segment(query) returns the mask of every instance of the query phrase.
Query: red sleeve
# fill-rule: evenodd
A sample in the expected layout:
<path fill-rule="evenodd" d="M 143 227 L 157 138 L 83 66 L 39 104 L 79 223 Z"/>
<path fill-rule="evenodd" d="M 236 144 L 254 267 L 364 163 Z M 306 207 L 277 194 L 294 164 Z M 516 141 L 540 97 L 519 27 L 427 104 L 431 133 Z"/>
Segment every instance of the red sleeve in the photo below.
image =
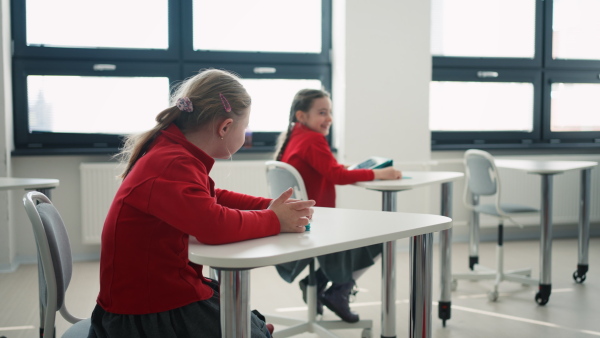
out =
<path fill-rule="evenodd" d="M 305 159 L 319 173 L 334 184 L 339 185 L 351 184 L 362 181 L 370 181 L 374 179 L 374 172 L 369 169 L 362 169 L 348 170 L 341 164 L 339 164 L 333 155 L 325 138 L 320 135 L 314 134 L 302 144 L 307 144 L 303 151 Z"/>
<path fill-rule="evenodd" d="M 201 242 L 207 244 L 222 244 L 275 235 L 280 232 L 280 225 L 276 214 L 271 210 L 263 208 L 268 200 L 220 190 L 218 196 L 211 196 L 212 183 L 203 165 L 200 169 L 198 164 L 189 159 L 180 159 L 170 164 L 160 176 L 140 187 L 136 198 L 131 198 L 130 201 L 141 200 L 146 201 L 145 205 L 140 205 L 144 211 L 181 231 L 196 237 Z M 223 205 L 219 203 L 221 199 L 230 206 L 242 206 L 260 210 L 245 211 Z"/>
<path fill-rule="evenodd" d="M 272 200 L 272 199 L 263 198 L 235 192 L 221 189 L 215 189 L 216 192 L 217 202 L 222 205 L 231 208 L 243 210 L 259 210 L 268 208 Z"/>

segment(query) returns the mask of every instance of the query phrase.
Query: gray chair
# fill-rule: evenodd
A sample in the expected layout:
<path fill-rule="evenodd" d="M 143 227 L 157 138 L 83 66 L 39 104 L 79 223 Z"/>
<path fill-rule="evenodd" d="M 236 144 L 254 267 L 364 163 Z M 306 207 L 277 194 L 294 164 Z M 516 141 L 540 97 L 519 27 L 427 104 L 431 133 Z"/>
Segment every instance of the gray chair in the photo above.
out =
<path fill-rule="evenodd" d="M 355 323 L 347 323 L 341 320 L 329 321 L 320 320 L 317 315 L 317 292 L 315 272 L 315 265 L 319 263 L 314 258 L 309 267 L 309 280 L 306 293 L 307 295 L 308 317 L 306 321 L 278 316 L 270 315 L 265 315 L 268 321 L 277 324 L 281 324 L 289 327 L 283 330 L 277 330 L 273 333 L 276 338 L 293 336 L 305 332 L 315 333 L 320 337 L 338 337 L 328 330 L 337 329 L 343 329 L 362 328 L 361 338 L 370 338 L 372 333 L 372 320 L 361 320 Z M 308 200 L 306 189 L 302 178 L 298 171 L 292 166 L 286 163 L 278 161 L 266 161 L 266 173 L 268 189 L 271 198 L 275 198 L 292 186 L 294 193 L 291 198 L 301 200 Z"/>
<path fill-rule="evenodd" d="M 90 319 L 77 318 L 70 314 L 65 305 L 65 296 L 72 274 L 72 261 L 70 244 L 64 223 L 59 213 L 46 195 L 36 191 L 32 191 L 25 194 L 23 200 L 25 209 L 32 225 L 38 251 L 39 264 L 41 264 L 40 288 L 41 318 L 44 338 L 53 338 L 55 334 L 55 319 L 57 310 L 69 322 L 74 324 L 63 334 L 63 338 L 87 337 L 91 323 Z"/>
<path fill-rule="evenodd" d="M 464 205 L 473 212 L 473 218 L 483 214 L 495 217 L 499 220 L 496 256 L 496 270 L 483 267 L 478 264 L 478 256 L 474 261 L 471 256 L 470 267 L 473 272 L 453 275 L 452 288 L 456 289 L 456 279 L 482 280 L 487 279 L 495 279 L 494 288 L 488 294 L 488 298 L 492 301 L 498 300 L 498 289 L 500 282 L 505 281 L 517 282 L 526 285 L 538 285 L 538 280 L 531 278 L 531 268 L 508 271 L 504 271 L 504 248 L 503 243 L 504 221 L 508 220 L 517 225 L 522 226 L 512 218 L 513 216 L 539 213 L 538 209 L 524 205 L 501 203 L 501 188 L 499 174 L 492 155 L 482 150 L 472 149 L 465 152 L 464 156 L 465 176 L 466 177 L 463 198 Z M 493 203 L 483 204 L 476 203 L 483 196 L 493 196 Z"/>

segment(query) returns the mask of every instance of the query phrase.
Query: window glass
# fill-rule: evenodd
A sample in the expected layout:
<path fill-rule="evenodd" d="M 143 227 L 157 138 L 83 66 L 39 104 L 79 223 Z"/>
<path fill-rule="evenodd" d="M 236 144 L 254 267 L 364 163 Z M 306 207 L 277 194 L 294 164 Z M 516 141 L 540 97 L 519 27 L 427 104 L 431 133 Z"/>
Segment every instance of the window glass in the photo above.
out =
<path fill-rule="evenodd" d="M 127 48 L 168 49 L 168 0 L 112 0 L 92 1 L 70 0 L 26 0 L 26 44 L 30 46 L 93 48 Z"/>
<path fill-rule="evenodd" d="M 598 13 L 600 13 L 600 1 L 596 0 L 554 0 L 553 7 L 552 40 L 552 55 L 553 59 L 579 59 L 600 60 L 600 45 L 597 43 L 600 30 L 600 20 L 598 20 Z"/>
<path fill-rule="evenodd" d="M 150 129 L 155 125 L 154 118 L 161 111 L 169 106 L 169 79 L 165 77 L 96 77 L 74 76 L 27 76 L 28 98 L 29 132 L 82 133 L 114 134 L 121 135 L 140 132 Z"/>
<path fill-rule="evenodd" d="M 500 82 L 465 82 L 443 81 L 432 81 L 430 87 L 430 130 L 435 131 L 508 131 L 531 132 L 533 128 L 533 100 L 534 92 L 532 83 Z"/>
<path fill-rule="evenodd" d="M 553 83 L 551 87 L 551 132 L 558 132 L 591 131 L 600 131 L 600 114 L 598 110 L 598 97 L 600 97 L 600 84 L 566 83 Z"/>
<path fill-rule="evenodd" d="M 432 26 L 431 51 L 434 56 L 482 57 L 535 58 L 535 0 L 432 0 Z"/>
<path fill-rule="evenodd" d="M 262 52 L 317 53 L 321 53 L 322 29 L 322 12 L 320 0 L 305 0 L 291 1 L 269 0 L 218 0 L 194 0 L 193 5 L 193 50 L 232 51 Z"/>
<path fill-rule="evenodd" d="M 294 96 L 299 90 L 307 88 L 318 89 L 322 89 L 322 84 L 320 80 L 298 79 L 242 79 L 242 83 L 252 98 L 252 104 L 250 121 L 248 129 L 251 131 L 272 132 L 280 132 L 287 129 L 289 122 L 290 109 Z"/>

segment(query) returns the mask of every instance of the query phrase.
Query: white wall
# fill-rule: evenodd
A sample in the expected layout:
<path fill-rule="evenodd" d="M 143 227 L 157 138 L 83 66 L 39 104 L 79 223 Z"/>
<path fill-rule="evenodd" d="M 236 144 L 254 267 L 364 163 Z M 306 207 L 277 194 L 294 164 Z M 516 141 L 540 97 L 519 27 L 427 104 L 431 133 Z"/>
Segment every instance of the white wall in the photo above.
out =
<path fill-rule="evenodd" d="M 388 0 L 371 1 L 334 1 L 334 86 L 333 91 L 336 144 L 340 162 L 353 163 L 374 155 L 391 157 L 402 170 L 423 169 L 420 164 L 430 160 L 430 135 L 428 127 L 429 82 L 431 77 L 431 57 L 429 49 L 429 1 L 411 0 L 406 1 Z M 381 194 L 351 186 L 338 187 L 338 207 L 359 208 L 381 210 Z M 399 210 L 427 211 L 429 188 L 399 195 Z M 408 203 L 417 200 L 423 203 Z"/>
<path fill-rule="evenodd" d="M 10 72 L 11 56 L 10 49 L 11 44 L 10 33 L 8 29 L 10 21 L 9 0 L 0 0 L 0 110 L 0 176 L 9 176 L 11 167 L 10 150 L 11 143 L 5 140 L 12 140 L 12 115 L 4 112 L 12 112 L 11 70 Z M 15 241 L 14 227 L 14 223 L 12 219 L 10 198 L 11 192 L 4 191 L 0 191 L 0 270 L 4 266 L 11 266 L 15 256 L 15 246 L 10 244 Z"/>

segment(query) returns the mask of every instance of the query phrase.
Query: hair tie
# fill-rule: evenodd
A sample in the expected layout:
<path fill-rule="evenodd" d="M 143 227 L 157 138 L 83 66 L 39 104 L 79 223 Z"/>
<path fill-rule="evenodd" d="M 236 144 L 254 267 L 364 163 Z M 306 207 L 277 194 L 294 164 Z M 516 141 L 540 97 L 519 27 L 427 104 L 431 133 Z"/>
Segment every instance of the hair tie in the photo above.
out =
<path fill-rule="evenodd" d="M 225 96 L 221 93 L 219 93 L 220 98 L 224 107 L 225 111 L 228 113 L 232 111 L 232 109 L 228 101 Z"/>
<path fill-rule="evenodd" d="M 189 113 L 193 111 L 193 105 L 191 101 L 188 97 L 182 97 L 178 99 L 176 103 L 177 108 L 184 112 L 188 112 Z"/>

